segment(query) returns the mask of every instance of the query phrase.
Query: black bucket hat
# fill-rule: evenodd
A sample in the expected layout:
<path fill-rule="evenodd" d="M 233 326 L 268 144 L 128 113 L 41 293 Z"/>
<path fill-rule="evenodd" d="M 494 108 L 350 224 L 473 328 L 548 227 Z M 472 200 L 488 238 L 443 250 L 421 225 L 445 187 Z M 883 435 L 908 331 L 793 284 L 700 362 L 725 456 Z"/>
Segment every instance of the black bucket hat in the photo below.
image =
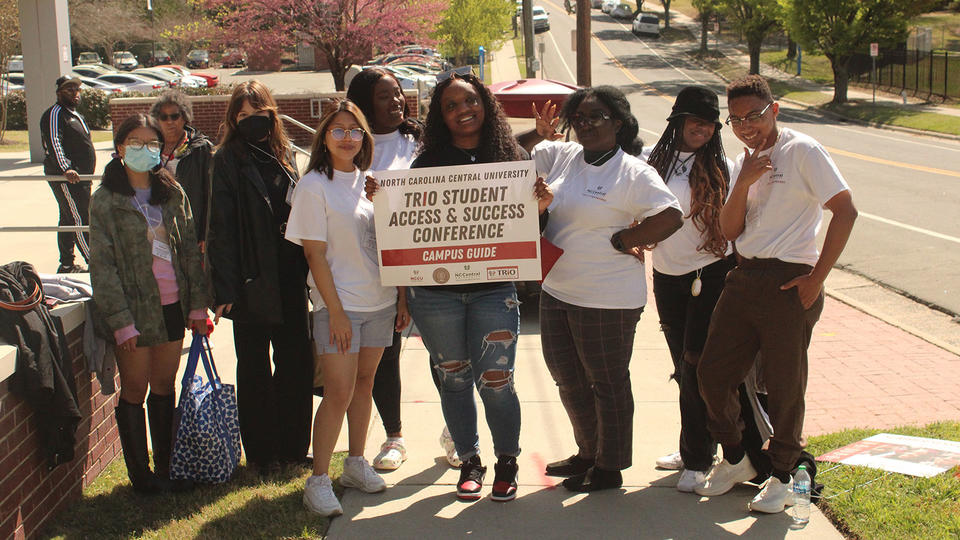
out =
<path fill-rule="evenodd" d="M 702 86 L 689 86 L 682 89 L 677 96 L 671 115 L 666 119 L 670 121 L 681 116 L 690 115 L 695 116 L 704 120 L 720 124 L 720 115 L 718 97 L 716 93 L 710 89 Z"/>

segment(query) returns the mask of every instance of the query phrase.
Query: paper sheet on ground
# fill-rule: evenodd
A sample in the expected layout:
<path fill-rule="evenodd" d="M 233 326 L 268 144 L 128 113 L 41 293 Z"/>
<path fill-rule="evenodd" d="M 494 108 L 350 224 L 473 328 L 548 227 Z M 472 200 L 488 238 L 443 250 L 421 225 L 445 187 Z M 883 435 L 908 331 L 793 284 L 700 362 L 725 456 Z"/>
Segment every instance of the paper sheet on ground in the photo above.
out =
<path fill-rule="evenodd" d="M 377 244 L 383 286 L 457 284 L 499 281 L 541 280 L 538 206 L 534 195 L 535 173 L 533 161 L 512 162 L 378 172 L 374 174 L 380 186 L 374 198 Z"/>
<path fill-rule="evenodd" d="M 876 435 L 832 451 L 816 458 L 820 461 L 827 461 L 868 467 L 920 477 L 933 477 L 960 464 L 960 442 L 942 440 L 884 433 Z"/>

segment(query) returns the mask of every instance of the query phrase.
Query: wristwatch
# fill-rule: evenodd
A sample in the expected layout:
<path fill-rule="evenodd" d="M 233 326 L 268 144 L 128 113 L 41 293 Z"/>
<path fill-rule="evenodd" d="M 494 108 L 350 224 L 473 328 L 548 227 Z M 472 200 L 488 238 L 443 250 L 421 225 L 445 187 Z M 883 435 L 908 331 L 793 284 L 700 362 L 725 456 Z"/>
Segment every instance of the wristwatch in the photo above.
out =
<path fill-rule="evenodd" d="M 613 247 L 618 251 L 622 252 L 624 251 L 624 247 L 621 236 L 624 230 L 620 230 L 615 233 L 611 236 L 610 241 Z"/>

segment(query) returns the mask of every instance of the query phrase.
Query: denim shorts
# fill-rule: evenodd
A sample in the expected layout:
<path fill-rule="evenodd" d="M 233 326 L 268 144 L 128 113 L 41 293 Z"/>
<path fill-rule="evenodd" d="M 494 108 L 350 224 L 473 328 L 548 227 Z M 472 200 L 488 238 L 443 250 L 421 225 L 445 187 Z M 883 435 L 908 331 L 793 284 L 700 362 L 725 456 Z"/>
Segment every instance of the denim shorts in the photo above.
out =
<path fill-rule="evenodd" d="M 361 347 L 387 347 L 392 345 L 396 313 L 396 304 L 383 309 L 371 312 L 349 311 L 345 312 L 351 322 L 352 336 L 348 353 L 357 353 Z M 314 341 L 319 354 L 338 354 L 337 344 L 330 344 L 329 313 L 326 307 L 313 313 L 313 319 Z"/>

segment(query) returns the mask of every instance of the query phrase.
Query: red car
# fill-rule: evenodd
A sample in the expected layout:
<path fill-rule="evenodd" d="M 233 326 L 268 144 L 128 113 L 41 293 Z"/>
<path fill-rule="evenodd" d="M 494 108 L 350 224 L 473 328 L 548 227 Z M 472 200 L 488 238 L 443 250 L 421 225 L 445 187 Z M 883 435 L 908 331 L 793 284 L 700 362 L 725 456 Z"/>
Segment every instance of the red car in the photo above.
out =
<path fill-rule="evenodd" d="M 189 71 L 186 67 L 179 65 L 168 64 L 157 67 L 163 67 L 172 69 L 179 72 L 183 75 L 190 75 L 202 78 L 207 81 L 207 87 L 210 88 L 217 86 L 220 78 L 216 75 Z"/>

